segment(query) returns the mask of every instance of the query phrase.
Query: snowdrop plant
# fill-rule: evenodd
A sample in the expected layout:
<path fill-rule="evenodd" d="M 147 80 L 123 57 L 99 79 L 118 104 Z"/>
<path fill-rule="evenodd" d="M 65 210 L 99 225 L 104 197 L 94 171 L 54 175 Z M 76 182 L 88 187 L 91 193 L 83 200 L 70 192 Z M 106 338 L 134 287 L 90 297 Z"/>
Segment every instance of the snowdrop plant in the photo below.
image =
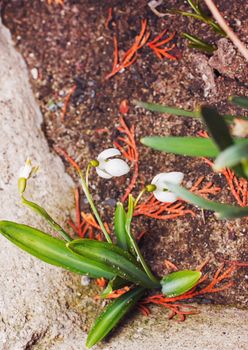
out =
<path fill-rule="evenodd" d="M 19 172 L 18 187 L 22 203 L 38 214 L 60 235 L 61 240 L 33 227 L 9 221 L 0 221 L 0 233 L 13 243 L 25 251 L 45 262 L 91 278 L 104 278 L 108 281 L 108 286 L 102 294 L 102 298 L 106 297 L 115 290 L 123 286 L 128 286 L 128 291 L 109 304 L 103 312 L 96 320 L 88 335 L 86 346 L 90 348 L 104 338 L 126 314 L 144 295 L 149 290 L 158 289 L 167 296 L 179 296 L 192 289 L 198 282 L 201 276 L 201 272 L 188 270 L 174 272 L 165 276 L 161 279 L 154 275 L 145 260 L 132 233 L 132 220 L 135 207 L 142 194 L 146 191 L 153 191 L 155 197 L 162 201 L 175 201 L 178 197 L 170 189 L 168 184 L 181 184 L 184 175 L 178 172 L 162 173 L 154 177 L 151 184 L 146 186 L 139 196 L 135 199 L 129 194 L 127 210 L 121 202 L 117 204 L 114 216 L 114 232 L 111 236 L 107 231 L 100 216 L 89 189 L 89 177 L 91 168 L 95 168 L 98 175 L 107 180 L 115 176 L 121 176 L 128 173 L 129 167 L 125 161 L 119 158 L 120 152 L 113 147 L 100 153 L 96 160 L 90 162 L 85 175 L 74 161 L 74 163 L 81 180 L 82 188 L 94 215 L 107 241 L 102 241 L 86 238 L 74 238 L 55 221 L 43 207 L 29 200 L 24 196 L 27 182 L 38 168 L 33 166 L 28 159 L 25 165 Z"/>

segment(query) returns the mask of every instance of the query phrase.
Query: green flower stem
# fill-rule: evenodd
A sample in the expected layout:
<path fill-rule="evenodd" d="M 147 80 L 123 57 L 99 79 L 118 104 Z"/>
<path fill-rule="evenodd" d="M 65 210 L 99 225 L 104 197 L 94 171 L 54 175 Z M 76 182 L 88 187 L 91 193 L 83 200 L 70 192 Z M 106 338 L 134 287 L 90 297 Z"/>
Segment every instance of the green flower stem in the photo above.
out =
<path fill-rule="evenodd" d="M 90 171 L 92 167 L 93 166 L 89 163 L 87 167 L 85 179 L 86 186 L 88 187 L 88 182 L 89 184 L 88 180 Z"/>
<path fill-rule="evenodd" d="M 153 282 L 158 283 L 160 283 L 159 282 L 155 276 L 154 276 L 146 263 L 138 246 L 138 245 L 131 232 L 131 223 L 133 215 L 134 207 L 134 203 L 132 195 L 129 195 L 128 204 L 128 209 L 126 221 L 126 231 L 127 233 L 134 250 L 137 256 L 138 261 L 140 262 L 143 268 L 147 275 Z"/>
<path fill-rule="evenodd" d="M 146 187 L 145 189 L 144 187 L 137 197 L 134 202 L 133 207 L 135 208 L 137 205 L 139 201 L 143 195 L 146 191 Z"/>
<path fill-rule="evenodd" d="M 94 215 L 108 243 L 112 243 L 112 241 L 104 225 L 96 208 L 91 195 L 89 191 L 89 189 L 86 182 L 87 179 L 85 180 L 83 175 L 80 169 L 77 169 L 78 173 L 80 177 L 83 190 L 88 201 L 90 205 Z"/>

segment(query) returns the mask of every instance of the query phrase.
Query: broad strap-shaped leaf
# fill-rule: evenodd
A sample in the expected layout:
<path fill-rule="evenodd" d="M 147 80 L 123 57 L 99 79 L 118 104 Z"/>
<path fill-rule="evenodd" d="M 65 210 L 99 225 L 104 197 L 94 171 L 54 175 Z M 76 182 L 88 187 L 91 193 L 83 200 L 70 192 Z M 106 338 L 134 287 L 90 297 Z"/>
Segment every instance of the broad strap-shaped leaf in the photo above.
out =
<path fill-rule="evenodd" d="M 216 158 L 218 156 L 219 152 L 218 148 L 215 144 L 210 138 L 190 137 L 185 136 L 173 137 L 151 136 L 149 137 L 145 137 L 140 140 L 145 145 L 154 149 L 157 150 L 169 153 L 172 153 L 185 156 L 198 157 Z M 245 139 L 235 139 L 235 143 L 239 144 L 246 143 Z"/>
<path fill-rule="evenodd" d="M 88 335 L 86 342 L 87 348 L 90 348 L 96 344 L 104 338 L 133 307 L 137 302 L 143 295 L 145 291 L 145 289 L 141 287 L 137 287 L 135 288 L 116 299 L 108 305 L 105 309 L 96 320 Z"/>
<path fill-rule="evenodd" d="M 103 277 L 111 280 L 115 275 L 113 268 L 107 264 L 87 258 L 83 258 L 73 253 L 66 247 L 66 243 L 63 241 L 53 237 L 39 230 L 32 227 L 8 221 L 0 221 L 0 233 L 13 243 L 25 251 L 43 261 L 52 265 L 58 266 L 77 273 L 95 278 Z"/>
<path fill-rule="evenodd" d="M 116 208 L 115 212 L 114 225 L 114 229 L 117 240 L 117 245 L 123 249 L 125 250 L 130 251 L 130 242 L 126 229 L 125 224 L 126 226 L 126 213 L 122 203 L 118 202 Z"/>
<path fill-rule="evenodd" d="M 155 288 L 159 287 L 159 282 L 152 281 L 141 268 L 132 256 L 126 251 L 113 244 L 105 242 L 92 240 L 88 239 L 78 239 L 71 242 L 67 243 L 67 247 L 73 252 L 83 257 L 85 257 L 105 263 L 112 267 L 115 272 L 115 274 L 122 278 L 137 284 L 141 285 L 148 288 Z"/>
<path fill-rule="evenodd" d="M 153 136 L 149 137 L 141 138 L 141 143 L 156 150 L 163 151 L 163 152 L 172 153 L 185 156 L 215 158 L 219 152 L 217 147 L 211 139 L 207 139 L 198 137 L 168 137 Z"/>
<path fill-rule="evenodd" d="M 239 207 L 231 205 L 218 203 L 218 202 L 211 201 L 199 196 L 194 194 L 183 187 L 167 182 L 166 184 L 166 188 L 174 193 L 179 197 L 185 201 L 200 207 L 204 209 L 211 210 L 217 213 L 219 218 L 224 219 L 233 219 L 248 216 L 248 207 Z"/>
<path fill-rule="evenodd" d="M 230 96 L 228 99 L 228 101 L 232 103 L 238 105 L 236 106 L 242 107 L 248 109 L 248 97 L 244 96 Z M 247 119 L 248 121 L 248 118 L 246 118 Z"/>
<path fill-rule="evenodd" d="M 231 168 L 241 163 L 243 167 L 243 170 L 247 178 L 248 176 L 248 140 L 245 140 L 247 141 L 241 144 L 236 144 L 226 149 L 222 152 L 218 156 L 215 161 L 214 168 L 217 171 L 227 167 Z"/>
<path fill-rule="evenodd" d="M 193 288 L 198 282 L 202 275 L 200 271 L 184 270 L 183 271 L 179 271 L 173 272 L 163 277 L 161 281 L 162 289 L 162 293 L 168 297 L 173 297 L 181 295 L 187 292 Z"/>

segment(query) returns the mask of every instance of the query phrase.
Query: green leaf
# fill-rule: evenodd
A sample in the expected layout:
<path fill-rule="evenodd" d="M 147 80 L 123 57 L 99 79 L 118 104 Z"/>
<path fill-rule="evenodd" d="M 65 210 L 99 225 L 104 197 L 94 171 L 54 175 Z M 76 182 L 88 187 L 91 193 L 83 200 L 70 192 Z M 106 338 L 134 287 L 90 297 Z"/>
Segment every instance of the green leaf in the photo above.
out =
<path fill-rule="evenodd" d="M 127 234 L 125 226 L 126 224 L 126 213 L 122 203 L 118 202 L 116 207 L 115 214 L 114 222 L 115 234 L 117 238 L 117 245 L 125 250 L 129 250 L 130 246 L 129 238 Z"/>
<path fill-rule="evenodd" d="M 23 204 L 27 206 L 46 220 L 51 227 L 63 237 L 66 241 L 70 241 L 72 240 L 71 238 L 65 230 L 50 216 L 44 208 L 37 204 L 33 202 L 28 200 L 22 195 L 21 198 Z"/>
<path fill-rule="evenodd" d="M 201 275 L 202 275 L 200 271 L 184 270 L 185 271 L 178 271 L 171 273 L 164 277 L 161 281 L 162 289 L 162 293 L 168 297 L 173 297 L 181 295 L 187 292 L 193 288 L 197 283 L 201 277 Z"/>
<path fill-rule="evenodd" d="M 186 156 L 215 158 L 219 153 L 218 149 L 211 139 L 202 138 L 198 137 L 168 137 L 153 136 L 149 137 L 141 138 L 141 143 L 147 146 L 160 151 Z"/>
<path fill-rule="evenodd" d="M 142 102 L 143 101 L 134 101 L 134 103 L 136 106 L 144 108 L 148 110 L 161 113 L 165 113 L 180 116 L 191 117 L 195 118 L 199 118 L 199 112 L 197 111 L 189 111 L 178 108 L 167 106 L 159 104 Z"/>
<path fill-rule="evenodd" d="M 175 137 L 151 136 L 149 137 L 145 137 L 141 139 L 141 143 L 156 150 L 163 151 L 163 152 L 172 153 L 185 156 L 197 157 L 201 157 L 216 158 L 220 152 L 219 152 L 218 148 L 215 144 L 210 138 L 192 137 L 183 136 Z M 237 144 L 245 143 L 247 140 L 239 138 L 241 139 L 234 139 Z"/>
<path fill-rule="evenodd" d="M 217 171 L 227 167 L 233 167 L 239 164 L 242 164 L 246 177 L 248 177 L 248 166 L 247 168 L 248 162 L 248 140 L 244 140 L 247 141 L 241 144 L 236 144 L 226 149 L 222 152 L 218 156 L 215 161 L 214 168 Z"/>
<path fill-rule="evenodd" d="M 83 275 L 87 275 L 93 278 L 103 277 L 109 279 L 113 278 L 115 274 L 109 265 L 95 261 L 91 259 L 79 257 L 78 255 L 74 254 L 66 247 L 66 243 L 43 232 L 32 227 L 8 221 L 0 221 L 0 233 L 13 243 L 25 251 L 45 262 L 57 266 L 62 267 L 66 269 Z"/>
<path fill-rule="evenodd" d="M 228 102 L 229 101 L 232 103 L 244 108 L 248 109 L 248 97 L 244 96 L 231 96 L 228 98 Z"/>
<path fill-rule="evenodd" d="M 86 239 L 78 239 L 71 242 L 67 243 L 67 247 L 73 252 L 81 256 L 89 258 L 107 264 L 112 267 L 113 271 L 115 271 L 115 274 L 122 278 L 132 282 L 143 286 L 149 288 L 156 288 L 159 286 L 159 282 L 152 281 L 140 267 L 138 263 L 133 257 L 133 256 L 126 251 L 113 244 L 105 242 Z"/>
<path fill-rule="evenodd" d="M 229 129 L 221 115 L 220 115 L 216 109 L 216 108 L 208 106 L 202 106 L 200 110 L 200 113 L 206 125 L 208 130 L 214 141 L 218 147 L 221 151 L 234 144 L 234 142 L 231 136 Z"/>
<path fill-rule="evenodd" d="M 201 11 L 200 10 L 197 2 L 195 3 L 191 0 L 187 0 L 188 3 L 195 12 L 196 13 L 200 15 L 202 15 Z"/>
<path fill-rule="evenodd" d="M 216 50 L 216 46 L 212 45 L 205 41 L 199 38 L 188 33 L 183 32 L 181 35 L 182 37 L 190 41 L 191 42 L 187 45 L 191 48 L 194 48 L 208 53 L 212 53 Z"/>
<path fill-rule="evenodd" d="M 96 320 L 88 335 L 86 342 L 87 348 L 90 348 L 96 344 L 104 338 L 118 323 L 130 310 L 144 294 L 145 290 L 144 288 L 138 287 L 128 292 L 111 302 Z"/>
<path fill-rule="evenodd" d="M 201 208 L 214 211 L 214 212 L 218 213 L 218 217 L 222 219 L 233 219 L 248 216 L 248 207 L 239 207 L 231 205 L 218 203 L 218 202 L 211 201 L 204 198 L 196 195 L 189 191 L 183 187 L 167 182 L 166 183 L 166 188 L 175 194 L 182 199 Z"/>
<path fill-rule="evenodd" d="M 234 144 L 234 140 L 233 140 L 228 127 L 221 115 L 220 116 L 218 112 L 215 108 L 207 106 L 202 106 L 200 111 L 201 115 L 207 126 L 208 130 L 217 146 L 222 151 L 231 146 Z M 239 176 L 245 176 L 242 165 L 241 164 L 237 164 L 233 169 Z"/>
<path fill-rule="evenodd" d="M 161 113 L 165 113 L 174 115 L 187 117 L 196 118 L 200 118 L 199 110 L 192 111 L 188 111 L 180 108 L 172 107 L 164 105 L 152 103 L 148 103 L 134 100 L 133 103 L 137 106 L 144 108 L 148 110 Z M 246 117 L 231 115 L 223 115 L 223 117 L 228 123 L 232 122 L 235 118 L 238 118 L 244 120 L 248 120 L 248 118 Z"/>

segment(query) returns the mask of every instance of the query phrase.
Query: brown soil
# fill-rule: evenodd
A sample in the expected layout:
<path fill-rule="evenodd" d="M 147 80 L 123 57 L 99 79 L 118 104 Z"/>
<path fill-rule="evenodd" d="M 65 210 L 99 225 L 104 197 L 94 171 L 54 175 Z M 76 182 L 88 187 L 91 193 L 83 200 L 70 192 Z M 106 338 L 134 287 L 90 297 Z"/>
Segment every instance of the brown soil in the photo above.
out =
<path fill-rule="evenodd" d="M 203 24 L 191 19 L 178 16 L 169 16 L 162 19 L 155 16 L 148 7 L 146 0 L 127 1 L 65 0 L 64 8 L 58 5 L 48 6 L 45 1 L 37 0 L 32 1 L 20 0 L 7 1 L 1 0 L 3 22 L 10 29 L 18 49 L 26 59 L 30 72 L 34 68 L 38 69 L 38 79 L 29 76 L 44 117 L 44 130 L 51 148 L 58 145 L 64 149 L 85 168 L 90 159 L 95 158 L 100 151 L 111 146 L 117 134 L 118 114 L 119 103 L 124 99 L 159 102 L 189 109 L 203 102 L 217 104 L 220 111 L 244 114 L 244 110 L 239 110 L 227 104 L 226 99 L 229 94 L 248 94 L 248 86 L 246 80 L 242 79 L 245 73 L 242 65 L 233 65 L 230 61 L 228 70 L 216 70 L 209 65 L 209 57 L 194 50 L 189 50 L 179 33 L 185 31 L 216 43 L 220 37 Z M 247 221 L 243 220 L 230 221 L 218 221 L 212 213 L 206 212 L 204 221 L 200 209 L 194 218 L 190 216 L 168 221 L 156 221 L 142 217 L 135 221 L 138 232 L 146 230 L 141 246 L 144 253 L 155 273 L 162 275 L 167 272 L 163 262 L 166 258 L 177 264 L 181 268 L 193 268 L 208 257 L 212 258 L 209 267 L 213 271 L 218 262 L 224 259 L 247 261 Z M 140 137 L 153 134 L 178 135 L 193 135 L 203 128 L 199 122 L 172 116 L 155 114 L 131 107 L 127 117 L 128 124 L 135 125 L 140 157 L 140 175 L 136 194 L 141 188 L 141 183 L 151 181 L 152 177 L 159 172 L 176 170 L 184 172 L 186 181 L 194 182 L 202 175 L 222 187 L 222 193 L 214 198 L 235 203 L 223 178 L 213 172 L 203 161 L 156 152 L 146 148 L 139 143 Z M 176 44 L 183 57 L 176 61 L 160 60 L 147 48 L 142 49 L 137 62 L 123 72 L 108 80 L 103 79 L 111 71 L 113 58 L 113 33 L 118 32 L 120 50 L 127 50 L 139 31 L 141 18 L 147 18 L 153 37 L 166 28 L 171 32 L 177 29 Z M 128 183 L 129 179 L 118 179 L 111 181 L 101 180 L 92 175 L 94 198 L 100 204 L 100 209 L 110 223 L 113 212 L 113 203 L 120 197 Z M 238 271 L 234 277 L 236 284 L 234 288 L 220 294 L 205 298 L 200 301 L 245 306 L 247 302 L 247 276 L 244 269 Z M 242 0 L 232 1 L 215 1 L 241 39 L 247 38 L 248 30 L 248 20 L 245 9 L 241 13 L 239 9 L 245 7 Z M 77 87 L 69 104 L 64 121 L 61 120 L 61 103 L 75 82 Z M 159 8 L 163 12 L 166 8 L 178 8 L 187 10 L 187 5 L 182 1 L 171 0 Z M 108 30 L 104 25 L 109 7 L 113 7 L 114 19 Z M 95 131 L 100 128 L 107 128 L 109 132 L 100 134 Z M 73 170 L 68 167 L 68 171 L 77 181 Z"/>

